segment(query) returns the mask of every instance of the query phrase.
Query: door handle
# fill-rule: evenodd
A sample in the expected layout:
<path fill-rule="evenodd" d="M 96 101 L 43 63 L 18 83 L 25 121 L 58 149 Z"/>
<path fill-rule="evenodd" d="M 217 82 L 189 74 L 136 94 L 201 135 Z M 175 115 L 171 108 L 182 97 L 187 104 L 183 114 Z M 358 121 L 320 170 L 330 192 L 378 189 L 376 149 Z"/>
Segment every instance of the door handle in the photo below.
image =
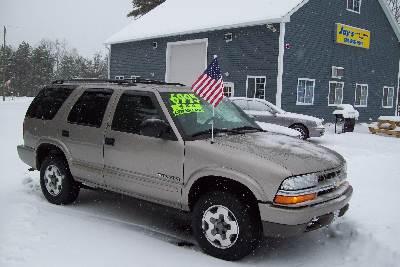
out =
<path fill-rule="evenodd" d="M 62 130 L 62 136 L 65 137 L 69 137 L 70 135 L 69 131 L 65 130 Z"/>
<path fill-rule="evenodd" d="M 105 145 L 114 146 L 115 144 L 115 139 L 114 138 L 110 138 L 106 137 L 105 140 Z"/>

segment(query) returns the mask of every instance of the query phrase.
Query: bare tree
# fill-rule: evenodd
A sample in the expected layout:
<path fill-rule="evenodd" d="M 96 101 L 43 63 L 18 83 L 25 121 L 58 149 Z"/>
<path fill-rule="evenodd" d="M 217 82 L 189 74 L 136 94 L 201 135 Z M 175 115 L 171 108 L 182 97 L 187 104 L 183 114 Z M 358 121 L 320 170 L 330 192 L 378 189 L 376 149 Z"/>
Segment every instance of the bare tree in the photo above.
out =
<path fill-rule="evenodd" d="M 400 0 L 387 0 L 389 8 L 391 9 L 398 23 L 399 22 L 400 24 Z"/>

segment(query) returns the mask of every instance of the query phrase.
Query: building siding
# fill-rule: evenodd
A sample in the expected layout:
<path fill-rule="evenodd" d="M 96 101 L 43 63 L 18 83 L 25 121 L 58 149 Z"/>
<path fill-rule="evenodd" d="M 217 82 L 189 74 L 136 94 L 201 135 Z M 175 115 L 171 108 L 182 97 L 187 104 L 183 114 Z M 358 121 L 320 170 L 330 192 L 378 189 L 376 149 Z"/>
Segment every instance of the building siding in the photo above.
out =
<path fill-rule="evenodd" d="M 208 38 L 208 63 L 212 61 L 214 55 L 218 55 L 225 82 L 233 82 L 235 85 L 235 96 L 246 96 L 246 85 L 247 75 L 254 76 L 266 76 L 266 99 L 275 103 L 278 66 L 279 42 L 279 26 L 277 23 L 274 27 L 278 30 L 274 33 L 264 25 L 236 29 L 222 30 L 201 33 L 163 38 L 117 44 L 111 45 L 110 76 L 124 75 L 126 77 L 136 75 L 146 78 L 161 80 L 165 80 L 166 64 L 166 51 L 168 42 L 172 42 L 199 39 Z M 229 32 L 233 34 L 233 42 L 226 42 L 224 39 L 224 34 Z M 158 42 L 158 48 L 154 50 L 152 46 L 153 42 Z"/>
<path fill-rule="evenodd" d="M 397 78 L 399 70 L 400 49 L 398 40 L 378 1 L 374 0 L 362 0 L 361 15 L 346 10 L 346 0 L 311 0 L 291 17 L 291 22 L 286 24 L 286 36 L 285 43 L 291 47 L 285 50 L 283 88 L 282 100 L 283 108 L 289 111 L 296 112 L 323 117 L 330 122 L 335 118 L 331 114 L 335 107 L 328 107 L 329 81 L 335 80 L 331 78 L 331 66 L 345 67 L 345 77 L 341 80 L 335 81 L 344 81 L 344 94 L 343 103 L 354 104 L 356 83 L 364 83 L 369 85 L 368 107 L 359 107 L 355 108 L 360 112 L 360 121 L 376 120 L 379 115 L 395 115 L 395 107 L 388 109 L 382 108 L 383 86 L 393 86 L 397 92 Z M 335 39 L 335 23 L 341 23 L 371 31 L 371 49 L 365 49 L 336 44 Z M 314 106 L 296 106 L 298 78 L 307 78 L 316 79 L 314 98 Z"/>

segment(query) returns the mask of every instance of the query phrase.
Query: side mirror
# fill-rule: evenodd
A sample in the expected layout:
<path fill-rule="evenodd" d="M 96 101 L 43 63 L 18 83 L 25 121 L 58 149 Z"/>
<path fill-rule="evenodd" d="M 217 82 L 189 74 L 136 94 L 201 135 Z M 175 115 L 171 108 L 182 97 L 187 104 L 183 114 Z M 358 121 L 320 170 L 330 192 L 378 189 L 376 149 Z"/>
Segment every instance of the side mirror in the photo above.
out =
<path fill-rule="evenodd" d="M 140 126 L 140 134 L 144 136 L 159 138 L 161 138 L 166 134 L 169 129 L 169 125 L 163 120 L 159 119 L 151 118 L 150 119 L 146 119 Z"/>

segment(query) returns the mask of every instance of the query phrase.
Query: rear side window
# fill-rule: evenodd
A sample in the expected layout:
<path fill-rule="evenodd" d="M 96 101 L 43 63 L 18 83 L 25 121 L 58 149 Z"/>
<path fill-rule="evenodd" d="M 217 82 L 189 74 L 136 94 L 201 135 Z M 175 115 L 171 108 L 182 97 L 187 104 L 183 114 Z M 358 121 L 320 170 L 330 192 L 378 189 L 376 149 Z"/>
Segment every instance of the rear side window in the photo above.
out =
<path fill-rule="evenodd" d="M 90 89 L 85 91 L 75 104 L 72 109 L 68 117 L 68 122 L 74 124 L 100 128 L 101 126 L 106 109 L 113 92 L 112 90 L 94 89 Z"/>
<path fill-rule="evenodd" d="M 42 89 L 32 102 L 27 112 L 26 117 L 39 119 L 46 120 L 52 120 L 55 116 L 63 104 L 70 95 L 75 88 L 64 88 L 58 87 L 60 88 L 46 88 Z"/>
<path fill-rule="evenodd" d="M 121 97 L 117 106 L 114 117 L 112 125 L 112 130 L 136 134 L 139 134 L 140 130 L 140 124 L 147 119 L 152 118 L 161 119 L 158 111 L 150 96 L 128 94 L 124 93 Z"/>

